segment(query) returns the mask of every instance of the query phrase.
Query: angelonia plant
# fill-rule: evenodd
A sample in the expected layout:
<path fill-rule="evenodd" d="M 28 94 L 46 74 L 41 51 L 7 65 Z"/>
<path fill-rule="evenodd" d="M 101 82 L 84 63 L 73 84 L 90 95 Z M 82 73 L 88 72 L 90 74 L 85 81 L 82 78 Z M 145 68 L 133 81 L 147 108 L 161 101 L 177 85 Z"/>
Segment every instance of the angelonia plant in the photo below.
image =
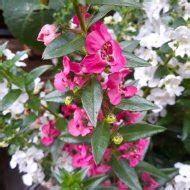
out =
<path fill-rule="evenodd" d="M 149 190 L 153 190 L 163 185 L 175 175 L 176 169 L 159 169 L 147 162 L 143 161 L 151 141 L 151 136 L 164 131 L 165 127 L 147 124 L 143 119 L 147 111 L 159 108 L 155 105 L 138 95 L 137 82 L 133 78 L 133 71 L 134 67 L 151 66 L 148 62 L 136 56 L 132 53 L 135 47 L 134 41 L 125 41 L 117 42 L 102 21 L 103 17 L 118 5 L 125 6 L 140 7 L 139 3 L 124 1 L 93 1 L 84 5 L 76 0 L 72 0 L 72 5 L 75 13 L 71 19 L 70 29 L 51 23 L 44 25 L 38 35 L 37 40 L 43 43 L 46 47 L 43 54 L 43 59 L 53 59 L 54 64 L 40 66 L 27 73 L 17 64 L 27 52 L 21 52 L 9 57 L 7 53 L 6 44 L 1 45 L 1 62 L 0 67 L 1 85 L 4 89 L 1 100 L 1 128 L 0 145 L 4 147 L 9 146 L 9 153 L 13 154 L 10 164 L 11 168 L 18 166 L 19 171 L 23 173 L 23 182 L 29 186 L 36 183 L 40 183 L 51 189 L 74 189 L 78 190 L 91 189 Z M 42 82 L 39 77 L 47 71 L 48 79 Z M 19 104 L 24 109 L 19 113 L 14 113 Z"/>

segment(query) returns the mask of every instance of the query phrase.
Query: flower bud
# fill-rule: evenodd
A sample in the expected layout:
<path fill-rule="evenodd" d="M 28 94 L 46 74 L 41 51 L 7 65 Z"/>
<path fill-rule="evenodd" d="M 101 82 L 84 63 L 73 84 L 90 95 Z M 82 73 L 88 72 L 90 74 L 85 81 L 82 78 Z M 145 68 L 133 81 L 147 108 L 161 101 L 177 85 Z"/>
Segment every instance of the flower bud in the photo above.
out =
<path fill-rule="evenodd" d="M 106 119 L 106 122 L 110 124 L 114 123 L 116 120 L 116 118 L 114 114 L 109 114 Z"/>
<path fill-rule="evenodd" d="M 112 142 L 113 140 L 114 144 L 119 145 L 122 143 L 123 139 L 122 135 L 118 133 L 112 138 Z"/>
<path fill-rule="evenodd" d="M 71 96 L 67 96 L 65 100 L 65 103 L 67 106 L 71 104 L 72 100 L 72 97 Z"/>

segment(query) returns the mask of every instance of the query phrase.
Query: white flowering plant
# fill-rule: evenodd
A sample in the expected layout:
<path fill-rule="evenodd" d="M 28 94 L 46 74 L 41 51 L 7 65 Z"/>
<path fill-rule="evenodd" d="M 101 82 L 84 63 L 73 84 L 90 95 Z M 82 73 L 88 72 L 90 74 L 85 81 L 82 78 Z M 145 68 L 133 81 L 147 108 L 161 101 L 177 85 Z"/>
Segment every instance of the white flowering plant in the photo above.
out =
<path fill-rule="evenodd" d="M 190 3 L 185 0 L 178 1 L 160 0 L 144 1 L 140 3 L 136 1 L 124 0 L 117 1 L 113 0 L 71 1 L 66 0 L 62 2 L 48 0 L 28 1 L 24 3 L 19 1 L 19 9 L 23 9 L 22 16 L 10 1 L 3 1 L 3 8 L 5 20 L 10 30 L 19 39 L 23 42 L 34 47 L 42 48 L 39 42 L 43 42 L 46 47 L 43 53 L 43 59 L 52 60 L 51 64 L 40 66 L 26 73 L 24 60 L 28 57 L 27 51 L 14 53 L 9 50 L 6 43 L 0 45 L 0 147 L 8 147 L 11 155 L 10 168 L 17 168 L 22 175 L 23 182 L 28 186 L 39 183 L 50 189 L 95 189 L 100 188 L 126 190 L 152 190 L 157 188 L 181 190 L 179 188 L 189 189 L 189 165 L 178 163 L 171 169 L 175 162 L 188 162 L 190 135 L 189 131 L 190 119 L 190 108 L 189 104 L 190 90 L 190 67 L 189 63 L 190 47 L 189 11 Z M 16 22 L 20 23 L 26 14 L 29 6 L 33 14 L 28 15 L 31 19 L 25 21 L 26 27 L 22 30 L 22 34 L 13 21 L 15 15 L 20 18 Z M 30 26 L 36 36 L 28 37 Z M 165 131 L 165 128 L 160 126 L 164 126 L 169 130 L 154 137 L 152 135 Z M 41 15 L 47 15 L 39 21 L 39 25 L 35 24 Z M 45 80 L 39 79 L 45 72 L 47 76 Z M 13 16 L 7 17 L 11 10 Z"/>

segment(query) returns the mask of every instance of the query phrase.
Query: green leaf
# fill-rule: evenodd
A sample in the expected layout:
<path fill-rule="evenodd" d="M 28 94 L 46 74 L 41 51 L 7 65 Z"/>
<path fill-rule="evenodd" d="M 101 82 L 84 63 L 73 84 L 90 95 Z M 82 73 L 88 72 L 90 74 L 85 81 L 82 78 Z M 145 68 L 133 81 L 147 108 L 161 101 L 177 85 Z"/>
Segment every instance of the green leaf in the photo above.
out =
<path fill-rule="evenodd" d="M 48 102 L 63 103 L 66 97 L 66 95 L 56 90 L 54 91 L 53 91 L 48 94 L 44 97 L 44 100 Z"/>
<path fill-rule="evenodd" d="M 126 6 L 138 8 L 142 8 L 142 6 L 138 1 L 134 0 L 93 0 L 92 2 L 93 4 L 104 5 L 102 4 L 109 5 L 113 5 L 122 6 Z"/>
<path fill-rule="evenodd" d="M 28 102 L 28 107 L 33 110 L 35 111 L 39 111 L 40 103 L 40 99 L 36 96 L 31 95 Z"/>
<path fill-rule="evenodd" d="M 126 41 L 120 42 L 120 45 L 123 51 L 128 51 L 126 52 L 132 53 L 139 44 L 139 41 L 137 40 L 130 40 L 132 41 L 127 40 Z"/>
<path fill-rule="evenodd" d="M 90 26 L 101 19 L 102 18 L 109 12 L 114 9 L 114 6 L 104 5 L 105 6 L 101 6 L 99 9 L 98 13 L 90 19 L 89 23 L 89 27 Z"/>
<path fill-rule="evenodd" d="M 156 78 L 161 78 L 169 73 L 168 72 L 168 71 L 165 66 L 161 65 L 156 69 L 154 76 Z"/>
<path fill-rule="evenodd" d="M 6 110 L 8 108 L 17 100 L 20 95 L 21 95 L 22 91 L 17 89 L 18 90 L 12 90 L 6 95 L 4 97 L 0 103 L 0 111 Z"/>
<path fill-rule="evenodd" d="M 79 49 L 84 46 L 84 37 L 80 36 L 77 37 L 71 41 L 67 42 L 65 39 L 65 36 L 61 36 L 56 39 L 49 45 L 45 48 L 43 55 L 43 58 L 46 59 L 50 59 L 64 56 L 65 55 L 69 54 Z"/>
<path fill-rule="evenodd" d="M 128 125 L 125 127 L 120 128 L 118 131 L 126 141 L 133 141 L 137 140 L 141 138 L 144 138 L 149 137 L 155 134 L 162 132 L 166 130 L 164 127 L 153 125 L 141 123 L 139 123 L 132 125 Z"/>
<path fill-rule="evenodd" d="M 188 136 L 190 139 L 190 115 L 188 114 L 186 114 L 183 120 L 183 126 L 182 135 L 182 139 L 183 141 L 187 139 L 188 139 Z"/>
<path fill-rule="evenodd" d="M 112 158 L 111 164 L 112 168 L 115 173 L 119 178 L 122 181 L 132 190 L 142 190 L 142 188 L 139 182 L 138 177 L 134 168 L 129 167 L 126 161 L 117 159 L 114 155 Z"/>
<path fill-rule="evenodd" d="M 28 74 L 27 80 L 27 84 L 29 84 L 33 82 L 34 82 L 34 80 L 40 76 L 52 67 L 52 65 L 44 65 L 40 66 L 34 69 L 30 72 Z"/>
<path fill-rule="evenodd" d="M 141 171 L 145 171 L 149 173 L 150 174 L 155 177 L 164 179 L 168 179 L 168 176 L 163 172 L 154 166 L 144 161 L 142 161 L 138 164 L 137 168 L 141 170 Z"/>
<path fill-rule="evenodd" d="M 85 168 L 84 168 L 80 170 L 75 173 L 74 172 L 74 177 L 81 180 L 81 181 L 84 180 L 84 179 L 86 176 L 88 172 L 89 168 L 89 167 Z"/>
<path fill-rule="evenodd" d="M 127 60 L 127 62 L 126 66 L 130 68 L 139 67 L 146 67 L 151 66 L 151 64 L 144 60 L 140 58 L 133 54 L 126 51 L 123 51 L 123 53 Z"/>
<path fill-rule="evenodd" d="M 139 96 L 134 96 L 134 97 L 127 99 L 123 99 L 120 103 L 120 104 L 116 106 L 118 108 L 122 110 L 135 111 L 146 111 L 156 109 L 158 109 L 158 107 L 152 103 L 145 99 Z"/>
<path fill-rule="evenodd" d="M 100 162 L 105 151 L 109 144 L 110 134 L 110 126 L 107 124 L 105 123 L 101 125 L 96 127 L 94 130 L 92 140 L 92 150 L 94 159 L 97 165 L 98 163 L 99 165 L 99 161 Z"/>
<path fill-rule="evenodd" d="M 173 51 L 169 45 L 168 46 L 168 42 L 166 43 L 165 43 L 159 48 L 159 52 L 164 53 L 164 54 L 173 52 Z"/>
<path fill-rule="evenodd" d="M 39 0 L 18 0 L 14 1 L 10 0 L 3 0 L 3 14 L 5 22 L 7 25 L 11 34 L 25 44 L 42 49 L 43 45 L 42 43 L 37 41 L 37 37 L 40 30 L 44 25 L 49 23 L 53 23 L 53 16 L 54 10 L 45 8 L 42 6 Z"/>
<path fill-rule="evenodd" d="M 97 186 L 102 183 L 107 177 L 108 176 L 95 176 L 97 177 L 92 177 L 87 179 L 83 182 L 84 188 L 87 190 L 91 190 L 97 188 L 95 187 L 99 187 Z"/>
<path fill-rule="evenodd" d="M 101 86 L 98 81 L 95 80 L 91 80 L 89 84 L 83 89 L 81 96 L 82 103 L 85 110 L 93 126 L 96 127 L 98 114 L 101 107 L 103 95 L 102 94 L 102 90 Z"/>
<path fill-rule="evenodd" d="M 3 52 L 3 50 L 5 50 L 7 46 L 8 42 L 6 42 L 0 45 L 0 56 L 2 56 Z"/>
<path fill-rule="evenodd" d="M 24 85 L 25 80 L 25 76 L 17 76 L 13 75 L 10 71 L 3 69 L 1 70 L 0 71 L 4 77 L 10 81 L 10 82 L 18 87 L 23 90 L 25 87 L 25 83 Z"/>
<path fill-rule="evenodd" d="M 87 137 L 74 137 L 70 135 L 66 134 L 68 135 L 65 135 L 61 137 L 58 138 L 65 143 L 73 144 L 77 144 L 81 143 L 90 144 L 90 140 L 92 140 L 90 138 L 86 136 Z"/>
<path fill-rule="evenodd" d="M 164 185 L 169 181 L 173 179 L 178 173 L 178 169 L 174 168 L 165 168 L 160 170 L 168 176 L 168 178 L 166 179 L 161 178 L 157 179 L 157 183 L 158 182 L 160 187 Z"/>
<path fill-rule="evenodd" d="M 66 131 L 67 123 L 65 119 L 63 118 L 58 118 L 56 121 L 56 128 L 61 131 Z"/>
<path fill-rule="evenodd" d="M 180 26 L 186 26 L 187 24 L 183 17 L 180 17 L 175 20 L 173 22 L 171 26 L 174 28 L 176 28 Z"/>

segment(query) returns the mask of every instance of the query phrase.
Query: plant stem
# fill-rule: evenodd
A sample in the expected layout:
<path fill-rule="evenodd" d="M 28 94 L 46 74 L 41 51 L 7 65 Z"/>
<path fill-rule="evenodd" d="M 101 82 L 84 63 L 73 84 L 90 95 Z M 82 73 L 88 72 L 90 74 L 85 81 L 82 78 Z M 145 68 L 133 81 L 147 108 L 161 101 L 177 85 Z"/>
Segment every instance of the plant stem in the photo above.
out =
<path fill-rule="evenodd" d="M 42 107 L 53 115 L 56 117 L 54 118 L 59 118 L 60 116 L 56 113 L 51 110 L 47 107 L 42 104 L 41 105 Z"/>
<path fill-rule="evenodd" d="M 49 4 L 49 0 L 40 0 L 40 3 L 47 6 Z"/>
<path fill-rule="evenodd" d="M 73 0 L 73 4 L 77 17 L 78 18 L 81 29 L 82 30 L 85 35 L 87 31 L 86 30 L 86 26 L 82 15 L 80 9 L 79 5 L 78 0 Z"/>

